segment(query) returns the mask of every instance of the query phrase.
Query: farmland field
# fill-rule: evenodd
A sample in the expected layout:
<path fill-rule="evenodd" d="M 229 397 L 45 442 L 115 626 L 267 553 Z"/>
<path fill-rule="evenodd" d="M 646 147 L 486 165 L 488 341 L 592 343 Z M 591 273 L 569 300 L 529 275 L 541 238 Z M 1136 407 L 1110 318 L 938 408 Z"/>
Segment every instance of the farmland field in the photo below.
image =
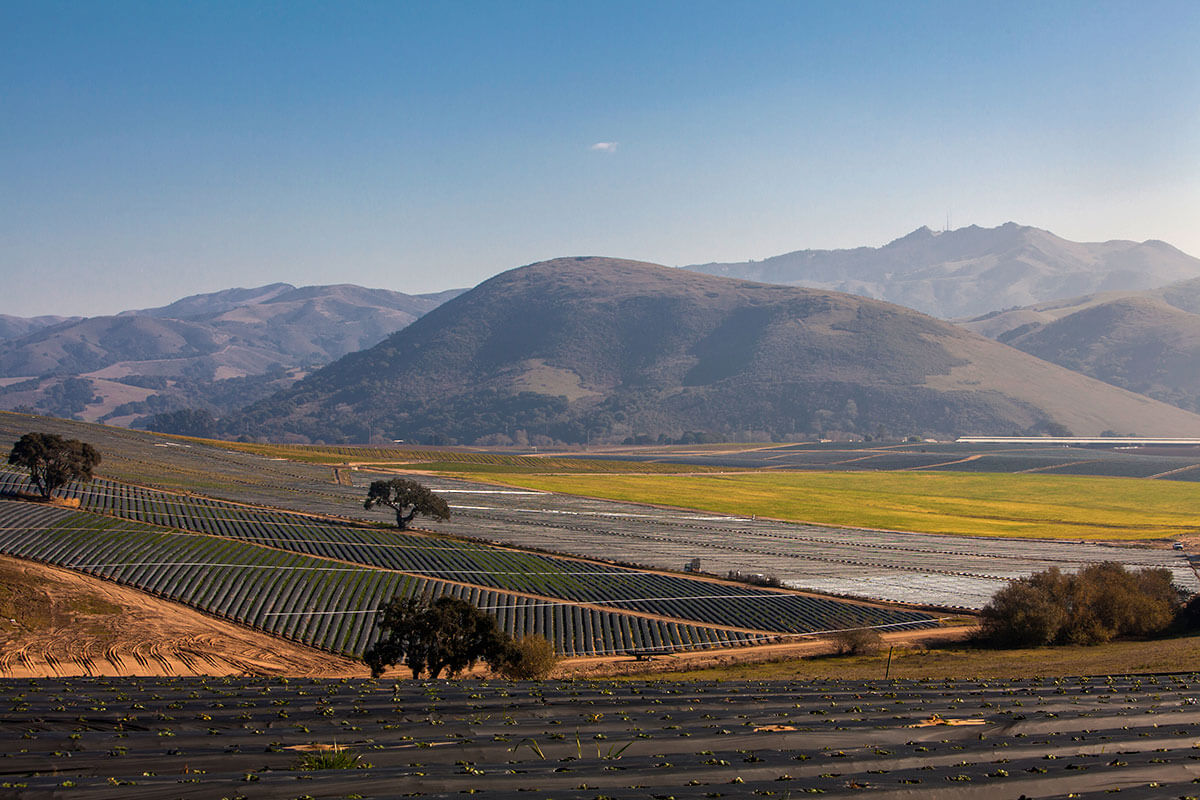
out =
<path fill-rule="evenodd" d="M 1173 481 L 1200 481 L 1200 448 L 1189 446 L 1130 447 L 1074 446 L 1032 444 L 923 442 L 915 443 L 822 442 L 816 443 L 705 448 L 683 447 L 605 449 L 601 455 L 608 461 L 622 460 L 632 463 L 672 463 L 698 467 L 718 467 L 728 471 L 762 470 L 875 471 L 935 471 L 1013 473 L 1066 471 L 1084 475 L 1151 477 Z"/>
<path fill-rule="evenodd" d="M 731 570 L 777 576 L 787 585 L 831 593 L 899 602 L 978 608 L 1008 580 L 1052 567 L 1073 571 L 1093 562 L 1118 561 L 1132 568 L 1165 567 L 1173 572 L 1176 583 L 1190 591 L 1200 591 L 1200 584 L 1185 552 L 1108 543 L 952 536 L 795 524 L 768 519 L 629 504 L 556 493 L 501 489 L 495 486 L 440 478 L 429 485 L 449 499 L 454 514 L 451 520 L 429 526 L 454 534 L 596 558 L 619 560 L 678 570 L 695 557 L 704 571 L 721 576 Z"/>
<path fill-rule="evenodd" d="M 776 576 L 790 586 L 834 594 L 889 601 L 978 609 L 1007 580 L 1054 566 L 1070 571 L 1098 561 L 1115 560 L 1132 567 L 1167 567 L 1188 591 L 1200 591 L 1200 583 L 1185 554 L 1156 548 L 1081 543 L 1082 530 L 1061 541 L 1009 538 L 992 539 L 789 523 L 762 517 L 762 512 L 738 508 L 730 514 L 678 510 L 532 490 L 514 490 L 443 476 L 422 479 L 449 500 L 454 514 L 450 522 L 421 522 L 422 527 L 456 536 L 676 571 L 698 556 L 705 572 L 721 576 L 732 570 Z M 201 493 L 225 500 L 342 517 L 359 528 L 364 520 L 387 522 L 389 514 L 361 510 L 366 484 L 382 475 L 365 469 L 335 471 L 330 465 L 287 461 L 264 453 L 231 451 L 218 446 L 102 426 L 0 413 L 0 433 L 14 439 L 32 426 L 93 442 L 105 454 L 100 474 L 124 481 Z M 872 458 L 875 450 L 823 445 L 808 447 L 690 449 L 701 458 L 744 458 L 743 470 L 753 463 L 790 463 L 799 457 L 840 460 Z M 1051 487 L 1055 481 L 1034 475 L 994 476 L 916 472 L 844 473 L 849 481 L 891 478 L 911 487 L 959 478 L 986 482 L 993 477 L 1046 481 L 1030 485 Z M 1123 492 L 1142 486 L 1186 491 L 1191 485 L 1151 481 L 1118 480 L 1105 499 L 1121 503 Z M 981 448 L 941 444 L 945 462 L 978 456 Z M 165 525 L 180 524 L 164 506 L 143 520 Z M 716 476 L 658 476 L 625 476 L 635 480 L 714 480 Z M 276 528 L 265 543 L 277 547 L 286 530 L 302 531 L 295 522 Z M 970 498 L 950 498 L 942 513 L 960 513 Z M 1062 455 L 1068 448 L 1043 448 L 1049 456 L 1078 461 L 1080 455 Z M 622 475 L 580 477 L 603 484 L 624 480 Z M 1080 522 L 1087 508 L 1060 502 Z M 524 475 L 509 480 L 556 480 L 563 476 Z M 1164 525 L 1181 524 L 1168 507 Z M 337 455 L 358 448 L 316 448 Z M 977 527 L 988 522 L 977 517 L 959 517 Z M 313 544 L 312 554 L 324 557 L 332 553 Z M 464 461 L 452 475 L 464 475 L 471 465 Z M 1087 478 L 1064 477 L 1079 484 L 1087 492 Z M 1014 508 L 1034 509 L 1038 503 L 1014 503 Z M 850 504 L 861 501 L 847 493 L 842 496 Z M 98 510 L 116 514 L 115 507 L 97 506 Z M 670 458 L 686 457 L 673 447 Z M 996 459 L 1013 456 L 993 450 Z M 745 477 L 771 477 L 770 471 Z M 1023 528 L 1045 523 L 1023 521 Z M 372 457 L 394 452 L 386 447 Z M 196 498 L 197 505 L 218 502 Z M 233 520 L 220 523 L 232 530 Z"/>
<path fill-rule="evenodd" d="M 472 543 L 329 522 L 299 515 L 245 507 L 204 498 L 187 497 L 97 480 L 71 491 L 88 508 L 132 520 L 210 534 L 244 542 L 386 570 L 574 602 L 610 606 L 696 622 L 785 633 L 807 633 L 868 625 L 894 626 L 928 621 L 927 615 L 880 609 L 816 597 L 808 597 L 578 561 Z M 24 481 L 20 473 L 0 471 L 0 492 Z"/>
<path fill-rule="evenodd" d="M 474 794 L 489 798 L 651 799 L 779 796 L 981 798 L 1049 797 L 1158 799 L 1194 796 L 1200 711 L 1195 703 L 1200 674 L 970 680 L 886 680 L 438 682 L 286 679 L 77 679 L 0 681 L 0 746 L 4 796 L 57 796 L 103 800 L 150 797 L 287 799 L 397 796 L 443 798 Z M 345 747 L 359 768 L 304 770 L 304 757 Z"/>
<path fill-rule="evenodd" d="M 535 632 L 551 640 L 562 654 L 573 655 L 690 649 L 773 638 L 618 613 L 574 603 L 535 598 L 468 585 L 425 579 L 390 571 L 303 555 L 202 534 L 189 534 L 103 516 L 21 502 L 0 500 L 0 552 L 77 570 L 149 592 L 266 632 L 336 653 L 359 657 L 374 638 L 374 610 L 395 595 L 427 594 L 457 596 L 493 612 L 504 629 L 516 636 Z M 912 622 L 930 619 L 924 615 L 911 615 Z"/>
<path fill-rule="evenodd" d="M 976 536 L 1089 540 L 1137 540 L 1170 539 L 1195 532 L 1200 514 L 1200 490 L 1191 484 L 1043 475 L 864 472 L 761 472 L 730 475 L 487 475 L 490 480 L 536 490 L 608 498 L 621 501 L 701 509 L 717 513 L 764 516 L 778 519 L 871 528 Z"/>

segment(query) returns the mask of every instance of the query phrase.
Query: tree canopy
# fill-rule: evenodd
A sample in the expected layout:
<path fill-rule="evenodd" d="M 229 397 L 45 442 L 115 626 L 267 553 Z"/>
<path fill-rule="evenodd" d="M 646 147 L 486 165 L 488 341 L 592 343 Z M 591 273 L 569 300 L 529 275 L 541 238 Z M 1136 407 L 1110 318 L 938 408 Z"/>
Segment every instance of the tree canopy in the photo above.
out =
<path fill-rule="evenodd" d="M 92 480 L 92 471 L 101 461 L 100 453 L 88 443 L 47 433 L 35 432 L 23 435 L 13 446 L 8 457 L 8 463 L 28 470 L 31 482 L 35 485 L 44 498 L 50 499 L 55 491 L 73 480 L 88 481 Z"/>
<path fill-rule="evenodd" d="M 483 659 L 495 667 L 501 663 L 508 649 L 510 638 L 499 629 L 496 619 L 466 601 L 448 596 L 443 596 L 431 601 L 426 597 L 396 597 L 380 608 L 378 626 L 381 636 L 364 654 L 364 658 L 376 678 L 389 666 L 403 664 L 411 670 L 414 680 L 427 671 L 431 679 L 436 679 L 444 669 L 452 677 Z"/>
<path fill-rule="evenodd" d="M 447 520 L 450 516 L 449 506 L 443 499 L 418 482 L 402 478 L 395 478 L 388 480 L 377 480 L 371 483 L 363 507 L 368 510 L 378 505 L 384 505 L 394 509 L 397 527 L 405 529 L 417 514 L 440 520 Z"/>
<path fill-rule="evenodd" d="M 1146 636 L 1161 633 L 1172 624 L 1181 606 L 1181 593 L 1172 583 L 1172 572 L 1163 568 L 1149 568 L 1131 571 L 1115 561 L 1088 565 L 1076 574 L 1066 574 L 1054 568 L 1016 580 L 999 590 L 981 612 L 981 636 L 983 640 L 1002 647 L 1022 647 L 1052 644 L 1093 644 L 1124 636 Z"/>

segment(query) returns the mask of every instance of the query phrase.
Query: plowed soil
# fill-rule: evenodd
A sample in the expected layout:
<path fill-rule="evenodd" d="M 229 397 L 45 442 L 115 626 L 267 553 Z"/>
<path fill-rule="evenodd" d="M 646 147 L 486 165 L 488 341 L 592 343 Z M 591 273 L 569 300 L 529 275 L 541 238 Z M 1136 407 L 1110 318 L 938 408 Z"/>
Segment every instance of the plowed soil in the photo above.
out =
<path fill-rule="evenodd" d="M 369 674 L 361 662 L 345 659 L 268 636 L 205 615 L 181 605 L 105 581 L 61 569 L 0 556 L 0 677 L 254 675 L 361 677 Z"/>

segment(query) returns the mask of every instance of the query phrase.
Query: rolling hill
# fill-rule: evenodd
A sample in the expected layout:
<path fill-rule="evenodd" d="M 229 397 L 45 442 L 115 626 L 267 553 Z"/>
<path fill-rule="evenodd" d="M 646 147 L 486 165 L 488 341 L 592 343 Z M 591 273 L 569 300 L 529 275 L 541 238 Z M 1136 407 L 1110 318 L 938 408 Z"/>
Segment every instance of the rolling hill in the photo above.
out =
<path fill-rule="evenodd" d="M 67 322 L 78 321 L 79 317 L 50 316 L 22 317 L 0 314 L 0 342 L 7 340 L 21 337 L 42 329 Z"/>
<path fill-rule="evenodd" d="M 1200 261 L 1160 241 L 1084 243 L 1071 242 L 1041 229 L 1009 223 L 990 229 L 973 226 L 939 233 L 923 227 L 880 248 L 863 247 L 843 250 L 803 250 L 752 262 L 699 264 L 686 268 L 698 272 L 781 284 L 830 289 L 898 303 L 944 319 L 971 317 L 1002 309 L 1097 292 L 1145 290 L 1200 276 Z"/>
<path fill-rule="evenodd" d="M 413 295 L 349 285 L 295 287 L 288 284 L 273 284 L 253 289 L 236 289 L 185 298 L 160 308 L 124 312 L 117 315 L 68 320 L 35 329 L 25 335 L 0 342 L 0 407 L 35 409 L 58 415 L 127 423 L 147 415 L 187 407 L 222 411 L 282 388 L 305 371 L 374 344 L 456 294 Z"/>
<path fill-rule="evenodd" d="M 636 262 L 602 258 L 566 258 L 507 271 L 443 305 L 372 348 L 349 355 L 222 422 L 223 434 L 317 441 L 514 442 L 616 440 L 639 436 L 679 438 L 696 431 L 721 438 L 800 437 L 838 432 L 874 435 L 978 433 L 1068 429 L 1083 434 L 1115 429 L 1183 435 L 1200 435 L 1200 417 L 1079 375 L 947 323 L 892 304 L 824 290 L 765 285 Z"/>
<path fill-rule="evenodd" d="M 1192 280 L 1145 292 L 1110 292 L 1013 309 L 962 322 L 964 326 L 1043 359 L 1191 411 L 1200 411 L 1200 280 Z"/>

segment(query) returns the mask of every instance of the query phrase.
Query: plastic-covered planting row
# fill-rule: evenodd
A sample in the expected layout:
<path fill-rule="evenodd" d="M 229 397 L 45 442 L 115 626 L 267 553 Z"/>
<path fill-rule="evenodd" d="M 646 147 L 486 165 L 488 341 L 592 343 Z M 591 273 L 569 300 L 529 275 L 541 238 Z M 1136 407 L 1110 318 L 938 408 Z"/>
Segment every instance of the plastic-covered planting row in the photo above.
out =
<path fill-rule="evenodd" d="M 102 479 L 96 479 L 86 484 L 70 484 L 60 494 L 79 499 L 83 508 L 152 524 L 234 537 L 252 538 L 258 525 L 273 525 L 275 538 L 305 538 L 312 530 L 329 532 L 353 525 L 301 515 L 256 508 L 194 495 L 179 495 Z M 9 470 L 0 471 L 0 491 L 29 491 L 26 474 Z"/>
<path fill-rule="evenodd" d="M 1194 779 L 1200 760 L 1193 743 L 1200 716 L 1194 701 L 1200 675 L 1047 680 L 971 681 L 549 682 L 167 678 L 0 681 L 0 763 L 6 787 L 99 800 L 157 796 L 211 797 L 241 795 L 263 798 L 374 796 L 536 798 L 784 797 L 818 793 L 831 797 L 1081 797 L 1196 797 Z M 298 768 L 302 754 L 337 745 L 361 757 L 361 768 L 307 772 Z"/>
<path fill-rule="evenodd" d="M 916 627 L 933 623 L 928 614 L 700 581 L 487 546 L 409 534 L 389 533 L 277 511 L 256 509 L 204 498 L 176 495 L 99 480 L 73 490 L 87 508 L 138 521 L 259 543 L 299 553 L 513 591 L 598 604 L 710 624 L 791 633 L 807 633 L 863 626 Z"/>
<path fill-rule="evenodd" d="M 682 454 L 667 456 L 674 462 L 709 466 L 752 468 L 767 466 L 775 468 L 834 470 L 934 468 L 955 471 L 980 471 L 1008 473 L 1079 462 L 1080 474 L 1139 474 L 1143 469 L 1132 465 L 1129 473 L 1109 472 L 1112 464 L 1146 465 L 1152 469 L 1146 475 L 1157 474 L 1189 464 L 1200 464 L 1200 460 L 1185 450 L 1148 452 L 1097 448 L 931 443 L 924 443 L 905 449 L 873 445 L 857 448 L 851 443 L 837 443 L 822 447 L 809 444 L 791 448 L 783 447 L 750 450 L 742 453 Z M 635 462 L 664 459 L 660 453 L 646 456 L 632 455 L 614 457 L 620 460 Z"/>
<path fill-rule="evenodd" d="M 1182 554 L 1166 550 L 1033 540 L 976 538 L 839 529 L 616 505 L 559 495 L 505 498 L 458 495 L 463 505 L 441 529 L 461 535 L 482 537 L 519 546 L 561 549 L 583 557 L 604 557 L 605 553 L 622 552 L 629 561 L 676 569 L 698 556 L 705 571 L 720 575 L 729 570 L 774 575 L 792 586 L 901 602 L 919 602 L 968 607 L 980 607 L 1002 581 L 1057 566 L 1070 572 L 1090 563 L 1117 560 L 1131 567 L 1168 567 L 1181 587 L 1200 589 L 1200 582 Z M 966 592 L 934 592 L 915 597 L 906 587 L 944 577 L 962 578 Z"/>
<path fill-rule="evenodd" d="M 331 651 L 359 656 L 372 640 L 375 608 L 397 594 L 457 595 L 496 614 L 504 630 L 514 634 L 537 633 L 549 638 L 562 654 L 577 655 L 706 647 L 750 641 L 753 636 L 663 620 L 654 620 L 468 586 L 411 577 L 393 572 L 351 565 L 210 536 L 164 532 L 135 522 L 17 502 L 0 501 L 0 552 L 73 569 L 141 589 L 267 632 Z"/>

